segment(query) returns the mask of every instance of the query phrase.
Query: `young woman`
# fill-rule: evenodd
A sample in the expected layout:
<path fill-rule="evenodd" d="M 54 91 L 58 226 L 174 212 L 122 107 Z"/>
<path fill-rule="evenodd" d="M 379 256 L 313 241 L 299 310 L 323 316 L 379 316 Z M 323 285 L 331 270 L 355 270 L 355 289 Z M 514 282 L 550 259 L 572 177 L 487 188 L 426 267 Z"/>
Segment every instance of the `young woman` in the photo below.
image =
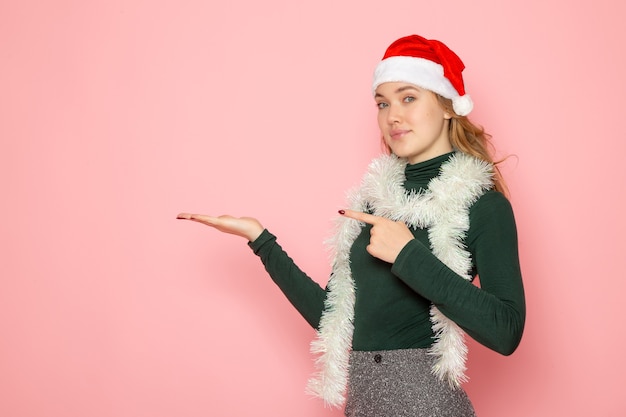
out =
<path fill-rule="evenodd" d="M 467 352 L 463 334 L 504 355 L 512 354 L 521 340 L 525 318 L 525 301 L 519 264 L 515 221 L 503 181 L 487 149 L 489 136 L 466 118 L 474 105 L 464 90 L 461 59 L 442 43 L 412 34 L 391 44 L 375 71 L 372 89 L 378 109 L 378 124 L 389 154 L 373 160 L 360 186 L 349 195 L 349 209 L 341 210 L 333 245 L 333 270 L 325 290 L 299 269 L 277 243 L 276 238 L 255 219 L 181 213 L 178 218 L 200 222 L 221 231 L 245 237 L 273 279 L 294 306 L 318 332 L 312 345 L 319 371 L 309 384 L 309 391 L 334 406 L 345 405 L 346 416 L 446 416 L 463 417 L 476 415 L 462 387 Z M 470 281 L 480 275 L 480 288 Z"/>

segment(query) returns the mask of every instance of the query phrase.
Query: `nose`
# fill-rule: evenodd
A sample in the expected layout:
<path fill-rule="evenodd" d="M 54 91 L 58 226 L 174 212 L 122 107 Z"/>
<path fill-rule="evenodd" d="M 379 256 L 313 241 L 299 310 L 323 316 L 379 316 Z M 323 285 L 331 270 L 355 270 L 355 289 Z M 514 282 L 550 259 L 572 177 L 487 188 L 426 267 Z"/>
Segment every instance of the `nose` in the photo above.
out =
<path fill-rule="evenodd" d="M 402 115 L 402 110 L 400 106 L 392 104 L 391 103 L 388 107 L 387 118 L 387 122 L 389 125 L 393 125 L 394 123 L 398 123 L 401 121 Z"/>

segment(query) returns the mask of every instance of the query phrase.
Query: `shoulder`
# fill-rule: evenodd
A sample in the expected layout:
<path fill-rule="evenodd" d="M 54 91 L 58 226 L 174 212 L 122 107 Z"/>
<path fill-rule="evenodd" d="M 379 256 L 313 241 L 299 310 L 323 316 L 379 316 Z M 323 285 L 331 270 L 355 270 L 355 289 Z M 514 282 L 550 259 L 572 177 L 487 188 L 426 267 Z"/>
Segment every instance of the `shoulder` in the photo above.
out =
<path fill-rule="evenodd" d="M 470 218 L 494 215 L 499 214 L 512 214 L 513 212 L 510 201 L 500 192 L 492 189 L 486 192 L 478 198 L 476 202 L 470 207 Z"/>
<path fill-rule="evenodd" d="M 482 195 L 470 208 L 469 217 L 470 222 L 468 234 L 468 241 L 471 242 L 482 237 L 494 238 L 498 236 L 508 236 L 515 239 L 516 233 L 516 227 L 513 210 L 510 201 L 501 193 L 494 190 L 490 190 Z"/>

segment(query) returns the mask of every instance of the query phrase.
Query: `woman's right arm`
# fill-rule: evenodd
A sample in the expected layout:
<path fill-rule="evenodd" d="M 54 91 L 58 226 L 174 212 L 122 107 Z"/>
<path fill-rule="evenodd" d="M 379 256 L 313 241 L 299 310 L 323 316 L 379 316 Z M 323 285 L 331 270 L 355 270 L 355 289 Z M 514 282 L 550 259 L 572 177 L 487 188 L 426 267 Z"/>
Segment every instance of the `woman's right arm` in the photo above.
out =
<path fill-rule="evenodd" d="M 318 328 L 326 296 L 326 292 L 318 283 L 314 281 L 299 268 L 277 242 L 275 236 L 265 229 L 256 240 L 248 243 L 253 250 L 255 254 L 259 256 L 271 278 L 278 286 L 292 304 L 313 328 Z"/>
<path fill-rule="evenodd" d="M 176 218 L 195 221 L 212 227 L 224 233 L 233 234 L 246 238 L 254 253 L 259 256 L 271 278 L 278 286 L 292 304 L 312 327 L 317 329 L 324 306 L 326 295 L 325 290 L 298 268 L 292 260 L 276 241 L 276 237 L 266 230 L 257 219 L 246 217 L 221 216 L 217 217 L 195 214 L 181 213 Z"/>

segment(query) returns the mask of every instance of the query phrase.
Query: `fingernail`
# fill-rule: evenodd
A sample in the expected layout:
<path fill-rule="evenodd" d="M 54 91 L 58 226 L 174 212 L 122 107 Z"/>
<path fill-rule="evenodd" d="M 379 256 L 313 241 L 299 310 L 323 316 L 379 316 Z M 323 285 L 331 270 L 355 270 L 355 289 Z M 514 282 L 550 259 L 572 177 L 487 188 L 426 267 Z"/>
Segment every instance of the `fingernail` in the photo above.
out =
<path fill-rule="evenodd" d="M 342 209 L 338 211 L 339 214 L 344 215 L 345 214 L 345 210 Z"/>

